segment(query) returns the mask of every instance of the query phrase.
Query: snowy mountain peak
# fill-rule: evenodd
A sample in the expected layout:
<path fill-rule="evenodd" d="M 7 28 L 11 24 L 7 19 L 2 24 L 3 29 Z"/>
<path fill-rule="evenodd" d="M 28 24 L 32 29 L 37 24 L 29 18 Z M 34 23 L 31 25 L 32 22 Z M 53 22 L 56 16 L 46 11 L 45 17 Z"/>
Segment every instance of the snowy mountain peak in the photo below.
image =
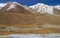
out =
<path fill-rule="evenodd" d="M 11 9 L 16 7 L 17 6 L 24 7 L 24 5 L 22 5 L 16 2 L 11 2 L 7 3 L 9 4 L 9 9 L 8 7 L 7 11 Z"/>
<path fill-rule="evenodd" d="M 44 6 L 48 6 L 48 5 L 41 3 L 37 3 L 36 5 Z"/>
<path fill-rule="evenodd" d="M 15 2 L 8 2 L 8 4 L 16 4 L 21 5 L 19 3 Z"/>
<path fill-rule="evenodd" d="M 1 9 L 6 6 L 8 6 L 7 11 L 11 9 L 16 7 L 17 5 L 22 6 L 22 5 L 16 2 L 9 2 L 7 3 L 3 3 L 1 4 L 0 2 L 0 9 Z"/>
<path fill-rule="evenodd" d="M 16 2 L 10 2 L 8 3 L 9 7 L 7 10 L 7 11 L 11 9 L 16 7 Z"/>
<path fill-rule="evenodd" d="M 54 14 L 52 13 L 53 11 L 53 7 L 52 6 L 48 6 L 48 5 L 42 3 L 38 3 L 38 4 L 32 6 L 28 6 L 31 8 L 38 11 L 39 12 L 43 13 Z"/>

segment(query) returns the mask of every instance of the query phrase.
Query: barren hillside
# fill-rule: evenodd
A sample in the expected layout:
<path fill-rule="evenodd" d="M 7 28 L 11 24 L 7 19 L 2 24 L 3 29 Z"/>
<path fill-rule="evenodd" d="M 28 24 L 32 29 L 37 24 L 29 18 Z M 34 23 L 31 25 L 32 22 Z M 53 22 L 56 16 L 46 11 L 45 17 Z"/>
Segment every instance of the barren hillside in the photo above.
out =
<path fill-rule="evenodd" d="M 7 5 L 0 10 L 0 35 L 7 34 L 18 34 L 16 33 L 21 34 L 22 33 L 23 34 L 28 33 L 32 33 L 36 34 L 40 33 L 41 34 L 54 33 L 60 33 L 59 29 L 60 31 L 60 16 L 53 15 L 49 14 L 40 14 L 37 12 L 31 9 L 26 6 L 22 6 L 15 3 L 10 4 L 12 3 L 8 3 Z M 11 10 L 6 10 L 10 7 L 9 6 L 13 5 L 12 4 L 16 7 L 9 9 Z M 26 8 L 25 9 L 25 7 L 26 7 Z M 58 12 L 58 11 L 57 10 L 57 12 Z M 36 13 L 37 13 L 37 14 L 36 15 Z"/>

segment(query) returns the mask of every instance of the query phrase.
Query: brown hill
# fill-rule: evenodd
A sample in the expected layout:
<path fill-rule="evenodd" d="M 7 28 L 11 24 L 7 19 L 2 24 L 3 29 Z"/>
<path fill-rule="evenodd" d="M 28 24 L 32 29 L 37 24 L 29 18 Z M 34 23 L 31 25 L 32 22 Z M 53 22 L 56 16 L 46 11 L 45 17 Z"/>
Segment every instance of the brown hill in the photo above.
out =
<path fill-rule="evenodd" d="M 9 2 L 11 3 L 7 3 L 7 5 L 3 7 L 0 11 L 2 13 L 8 13 L 6 12 L 11 13 L 36 13 L 36 11 L 31 11 L 33 10 L 28 7 L 20 4 L 13 2 Z M 11 8 L 11 9 L 10 10 L 10 8 Z"/>

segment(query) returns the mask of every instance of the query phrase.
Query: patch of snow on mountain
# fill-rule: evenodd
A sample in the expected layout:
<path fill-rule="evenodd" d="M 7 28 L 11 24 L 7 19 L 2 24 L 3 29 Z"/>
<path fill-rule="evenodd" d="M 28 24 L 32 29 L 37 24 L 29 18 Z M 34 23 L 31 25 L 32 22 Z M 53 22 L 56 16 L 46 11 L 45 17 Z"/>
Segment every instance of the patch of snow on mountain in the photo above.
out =
<path fill-rule="evenodd" d="M 1 9 L 5 6 L 6 6 L 7 3 L 0 3 L 0 9 Z"/>
<path fill-rule="evenodd" d="M 32 6 L 28 6 L 31 8 L 41 13 L 44 13 L 53 14 L 53 7 L 52 6 L 48 6 L 48 5 L 42 3 L 38 3 L 38 4 Z"/>
<path fill-rule="evenodd" d="M 7 10 L 7 11 L 13 8 L 15 8 L 16 5 L 13 3 L 11 4 L 10 5 L 10 6 Z"/>

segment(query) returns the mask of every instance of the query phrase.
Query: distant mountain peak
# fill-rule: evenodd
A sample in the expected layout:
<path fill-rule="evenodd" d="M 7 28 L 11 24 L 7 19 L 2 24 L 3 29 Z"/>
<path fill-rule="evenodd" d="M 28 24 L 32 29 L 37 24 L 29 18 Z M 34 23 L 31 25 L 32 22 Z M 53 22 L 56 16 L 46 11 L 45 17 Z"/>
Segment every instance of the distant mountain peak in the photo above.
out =
<path fill-rule="evenodd" d="M 38 12 L 42 13 L 53 14 L 60 14 L 60 5 L 55 6 L 51 6 L 41 3 L 37 3 L 37 4 L 30 6 L 29 7 Z"/>
<path fill-rule="evenodd" d="M 13 4 L 22 5 L 17 2 L 8 2 L 9 4 Z"/>
<path fill-rule="evenodd" d="M 48 14 L 52 14 L 52 11 L 53 7 L 52 6 L 48 6 L 48 5 L 41 3 L 39 3 L 32 6 L 28 6 L 31 8 L 38 11 L 39 12 L 43 13 L 47 13 L 48 11 Z"/>
<path fill-rule="evenodd" d="M 7 3 L 0 3 L 0 9 L 1 9 L 7 5 L 9 5 L 9 8 L 6 10 L 9 10 L 13 8 L 17 5 L 21 6 L 22 5 L 16 2 L 9 2 Z"/>
<path fill-rule="evenodd" d="M 8 3 L 9 5 L 9 9 L 8 7 L 7 11 L 13 8 L 15 8 L 16 4 L 14 2 L 10 2 Z"/>

